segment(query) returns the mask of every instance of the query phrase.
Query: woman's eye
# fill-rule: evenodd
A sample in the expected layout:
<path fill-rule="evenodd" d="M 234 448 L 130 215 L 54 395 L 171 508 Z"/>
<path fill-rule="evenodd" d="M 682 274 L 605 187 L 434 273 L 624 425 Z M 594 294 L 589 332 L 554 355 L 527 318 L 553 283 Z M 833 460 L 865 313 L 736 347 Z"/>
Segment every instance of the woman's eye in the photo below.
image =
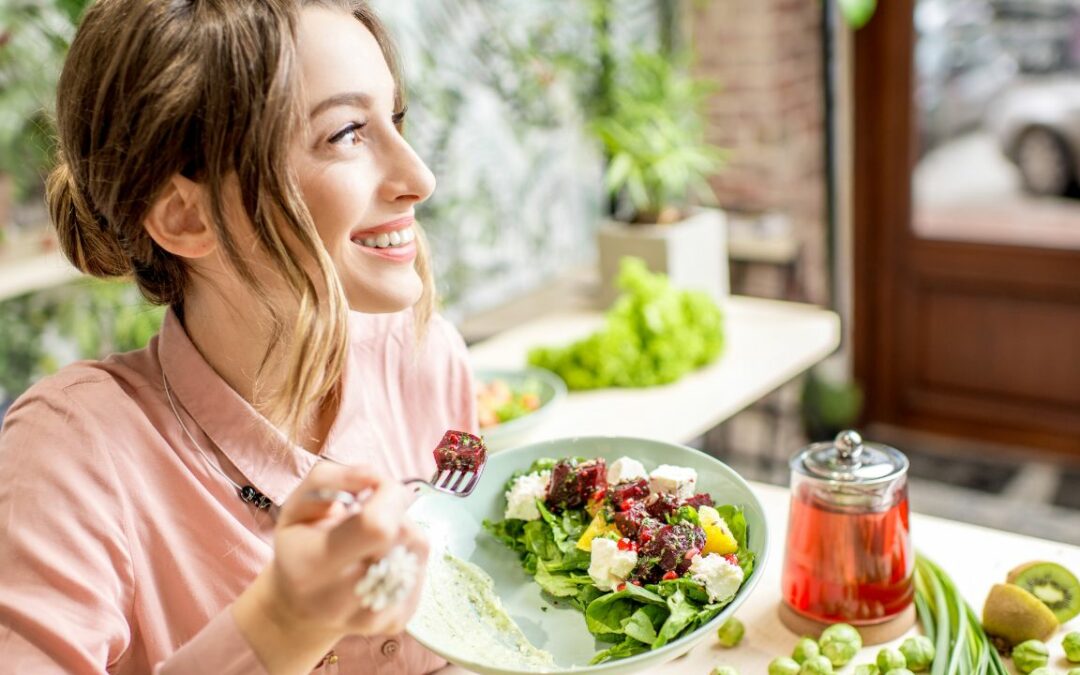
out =
<path fill-rule="evenodd" d="M 340 144 L 355 145 L 360 142 L 360 136 L 359 132 L 366 126 L 366 123 L 353 122 L 331 136 L 329 140 L 330 144 Z"/>

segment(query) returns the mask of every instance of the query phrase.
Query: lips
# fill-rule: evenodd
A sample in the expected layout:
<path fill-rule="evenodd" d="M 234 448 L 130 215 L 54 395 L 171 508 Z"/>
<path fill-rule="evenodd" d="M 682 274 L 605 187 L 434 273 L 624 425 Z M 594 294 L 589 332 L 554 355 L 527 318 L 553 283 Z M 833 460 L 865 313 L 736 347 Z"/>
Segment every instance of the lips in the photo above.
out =
<path fill-rule="evenodd" d="M 355 231 L 349 236 L 352 240 L 357 241 L 372 237 L 384 233 L 389 233 L 395 231 L 399 231 L 412 228 L 415 221 L 414 216 L 410 215 L 389 221 L 374 227 Z"/>

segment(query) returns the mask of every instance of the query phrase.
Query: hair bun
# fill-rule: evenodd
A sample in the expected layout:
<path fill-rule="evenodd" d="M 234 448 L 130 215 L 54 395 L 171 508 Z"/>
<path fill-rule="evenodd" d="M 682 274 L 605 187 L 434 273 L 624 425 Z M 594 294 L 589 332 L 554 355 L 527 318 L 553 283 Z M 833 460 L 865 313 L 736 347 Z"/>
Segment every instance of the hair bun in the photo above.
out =
<path fill-rule="evenodd" d="M 106 219 L 93 205 L 76 183 L 76 178 L 68 164 L 62 160 L 49 175 L 46 185 L 46 200 L 62 251 L 75 267 L 87 274 L 103 278 L 126 276 L 131 272 L 130 260 L 123 250 L 118 239 L 110 230 Z"/>

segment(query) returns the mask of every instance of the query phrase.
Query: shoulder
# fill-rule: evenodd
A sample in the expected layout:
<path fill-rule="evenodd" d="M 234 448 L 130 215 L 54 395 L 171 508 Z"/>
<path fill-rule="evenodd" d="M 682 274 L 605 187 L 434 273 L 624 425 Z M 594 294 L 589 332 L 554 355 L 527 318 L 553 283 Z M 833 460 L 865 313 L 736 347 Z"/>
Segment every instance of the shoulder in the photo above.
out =
<path fill-rule="evenodd" d="M 52 409 L 63 409 L 70 414 L 76 414 L 79 409 L 90 411 L 107 409 L 117 413 L 116 404 L 135 398 L 141 389 L 157 386 L 152 376 L 158 368 L 149 347 L 127 353 L 111 355 L 105 359 L 81 361 L 66 366 L 55 373 L 40 379 L 17 399 L 8 411 L 8 415 L 18 414 L 25 409 L 40 411 Z"/>
<path fill-rule="evenodd" d="M 103 459 L 99 450 L 124 436 L 124 429 L 141 413 L 139 403 L 146 389 L 154 386 L 150 373 L 152 359 L 145 349 L 96 361 L 83 361 L 66 366 L 56 373 L 41 379 L 19 397 L 8 410 L 0 427 L 0 462 L 12 469 L 12 460 L 20 465 L 24 459 L 31 465 L 43 460 L 40 455 L 51 455 L 53 461 L 62 457 L 65 462 L 84 460 L 92 464 Z"/>

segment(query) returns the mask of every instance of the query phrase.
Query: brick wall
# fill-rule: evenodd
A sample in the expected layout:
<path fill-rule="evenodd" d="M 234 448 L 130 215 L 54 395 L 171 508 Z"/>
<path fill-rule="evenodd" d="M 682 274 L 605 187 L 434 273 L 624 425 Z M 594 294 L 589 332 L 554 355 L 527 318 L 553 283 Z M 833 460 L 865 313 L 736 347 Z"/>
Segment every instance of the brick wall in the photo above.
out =
<path fill-rule="evenodd" d="M 821 33 L 822 0 L 712 0 L 704 3 L 691 3 L 691 29 L 698 60 L 697 74 L 715 79 L 721 86 L 709 104 L 708 131 L 710 141 L 732 151 L 728 167 L 711 182 L 723 207 L 748 211 L 777 210 L 791 217 L 795 234 L 802 243 L 801 280 L 807 300 L 820 303 L 828 302 L 825 214 L 825 97 Z"/>

